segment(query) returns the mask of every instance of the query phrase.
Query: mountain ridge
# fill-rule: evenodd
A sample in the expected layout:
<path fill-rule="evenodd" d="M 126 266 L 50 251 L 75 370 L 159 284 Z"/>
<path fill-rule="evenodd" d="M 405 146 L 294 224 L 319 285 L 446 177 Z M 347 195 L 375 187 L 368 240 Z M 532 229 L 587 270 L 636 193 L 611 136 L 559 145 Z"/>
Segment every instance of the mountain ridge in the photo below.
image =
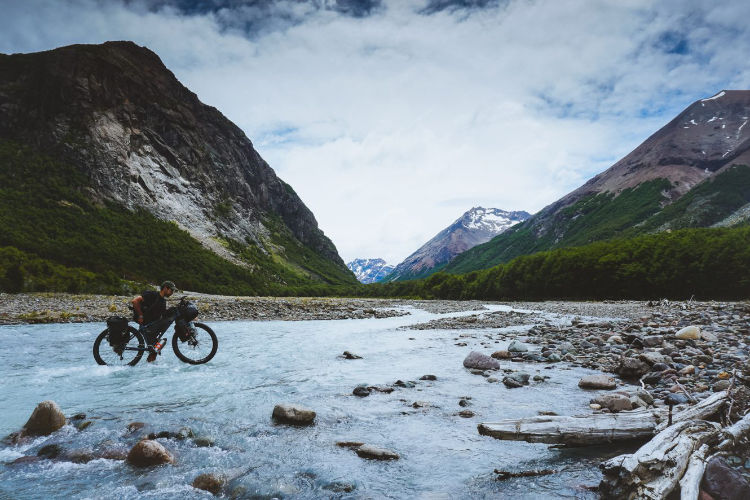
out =
<path fill-rule="evenodd" d="M 455 257 L 465 251 L 489 240 L 517 223 L 527 219 L 531 215 L 524 211 L 509 211 L 493 208 L 480 207 L 473 207 L 423 245 L 395 267 L 392 273 L 386 277 L 384 281 L 398 281 L 423 278 L 439 270 L 446 265 Z"/>
<path fill-rule="evenodd" d="M 197 95 L 182 85 L 154 52 L 127 41 L 90 45 L 72 45 L 43 52 L 0 56 L 0 139 L 26 145 L 73 165 L 85 180 L 80 190 L 99 206 L 115 203 L 131 211 L 143 209 L 163 220 L 172 221 L 217 254 L 252 271 L 261 263 L 243 258 L 247 244 L 275 260 L 299 279 L 332 283 L 355 282 L 333 244 L 319 228 L 315 218 L 290 185 L 281 180 L 257 152 L 244 133 L 215 108 L 202 103 Z"/>
<path fill-rule="evenodd" d="M 446 272 L 463 273 L 490 267 L 521 255 L 567 246 L 579 245 L 617 236 L 628 236 L 661 230 L 710 225 L 720 222 L 717 218 L 730 217 L 750 201 L 750 192 L 744 166 L 750 165 L 750 127 L 746 126 L 750 116 L 750 90 L 723 90 L 713 96 L 695 101 L 623 158 L 576 189 L 547 206 L 529 219 L 501 235 L 460 255 L 445 267 Z M 689 195 L 702 185 L 700 197 Z M 687 197 L 694 200 L 692 204 L 677 202 Z"/>

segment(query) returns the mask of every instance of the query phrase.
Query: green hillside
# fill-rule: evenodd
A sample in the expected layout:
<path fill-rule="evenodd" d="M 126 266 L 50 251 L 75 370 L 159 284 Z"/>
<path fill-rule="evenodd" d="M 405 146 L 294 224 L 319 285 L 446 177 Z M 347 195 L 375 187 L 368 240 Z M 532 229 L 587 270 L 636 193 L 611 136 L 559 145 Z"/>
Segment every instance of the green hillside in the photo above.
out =
<path fill-rule="evenodd" d="M 543 300 L 550 299 L 573 300 L 630 299 L 736 299 L 745 300 L 750 298 L 750 225 L 737 227 L 686 229 L 625 239 L 613 239 L 576 247 L 563 248 L 515 258 L 509 262 L 484 270 L 458 275 L 441 272 L 422 280 L 368 285 L 364 292 L 370 296 L 396 296 L 469 300 Z"/>
<path fill-rule="evenodd" d="M 280 220 L 268 218 L 265 222 L 271 234 L 263 249 L 254 244 L 223 238 L 221 242 L 232 249 L 248 266 L 242 266 L 231 263 L 208 250 L 175 224 L 161 220 L 144 210 L 133 212 L 115 204 L 92 202 L 86 188 L 90 182 L 76 168 L 14 142 L 0 141 L 0 242 L 0 289 L 18 291 L 48 290 L 57 291 L 105 290 L 113 293 L 131 287 L 128 281 L 156 283 L 168 278 L 176 282 L 180 288 L 211 293 L 234 294 L 272 294 L 281 289 L 318 283 L 339 284 L 354 282 L 354 277 L 300 243 Z M 44 278 L 45 274 L 59 278 Z"/>
<path fill-rule="evenodd" d="M 445 273 L 459 274 L 488 268 L 519 256 L 552 249 L 576 246 L 620 236 L 634 236 L 669 229 L 709 226 L 721 220 L 738 209 L 750 202 L 750 166 L 735 166 L 695 187 L 676 202 L 661 208 L 664 198 L 662 193 L 669 184 L 667 180 L 661 179 L 645 182 L 634 188 L 624 190 L 617 196 L 607 193 L 588 196 L 548 217 L 542 213 L 514 227 L 486 243 L 473 248 L 459 255 L 444 268 Z"/>

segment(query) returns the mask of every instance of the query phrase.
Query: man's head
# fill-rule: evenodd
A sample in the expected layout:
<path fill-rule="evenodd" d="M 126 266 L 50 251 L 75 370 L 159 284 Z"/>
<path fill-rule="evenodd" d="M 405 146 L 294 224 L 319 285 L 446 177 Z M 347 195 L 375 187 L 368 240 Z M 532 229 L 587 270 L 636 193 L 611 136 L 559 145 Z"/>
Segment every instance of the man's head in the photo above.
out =
<path fill-rule="evenodd" d="M 176 288 L 175 284 L 171 281 L 167 280 L 168 281 L 164 281 L 161 285 L 161 292 L 162 296 L 170 297 L 174 292 Z"/>

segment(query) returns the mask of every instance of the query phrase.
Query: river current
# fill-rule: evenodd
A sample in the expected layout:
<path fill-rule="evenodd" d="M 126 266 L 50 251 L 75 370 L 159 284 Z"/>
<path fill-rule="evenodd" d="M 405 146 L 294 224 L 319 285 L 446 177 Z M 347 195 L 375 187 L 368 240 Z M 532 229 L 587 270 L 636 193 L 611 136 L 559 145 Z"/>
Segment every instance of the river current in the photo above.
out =
<path fill-rule="evenodd" d="M 0 499 L 53 498 L 93 499 L 98 498 L 212 498 L 210 494 L 190 487 L 194 478 L 201 473 L 220 473 L 230 479 L 223 495 L 232 498 L 596 498 L 586 487 L 599 483 L 598 463 L 616 451 L 606 446 L 590 449 L 555 449 L 542 444 L 501 441 L 478 435 L 477 423 L 535 415 L 542 409 L 563 415 L 585 413 L 593 393 L 576 387 L 581 376 L 592 372 L 560 363 L 552 365 L 503 362 L 501 367 L 551 377 L 514 390 L 467 371 L 461 362 L 472 349 L 488 354 L 507 345 L 507 340 L 495 340 L 499 330 L 403 330 L 405 326 L 447 316 L 409 308 L 410 315 L 384 319 L 283 322 L 210 322 L 219 339 L 219 352 L 208 365 L 192 366 L 179 361 L 168 346 L 156 362 L 122 369 L 95 365 L 91 344 L 104 325 L 100 323 L 0 326 L 1 436 L 22 428 L 37 403 L 51 398 L 69 416 L 84 412 L 92 424 L 80 432 L 70 425 L 53 434 L 18 446 L 0 445 Z M 51 460 L 12 464 L 16 458 L 35 454 L 43 445 L 58 444 L 67 450 L 93 450 L 107 442 L 131 448 L 138 436 L 126 430 L 129 422 L 146 422 L 145 432 L 174 431 L 188 426 L 199 439 L 158 438 L 176 458 L 176 464 L 138 470 L 122 461 L 99 458 L 85 463 Z M 270 417 L 277 403 L 297 403 L 317 411 L 316 425 L 303 428 L 274 425 Z M 359 441 L 398 452 L 400 460 L 384 462 L 361 459 L 351 450 L 336 446 L 337 441 Z M 361 398 L 351 395 L 357 384 L 392 386 L 396 380 L 415 381 L 415 386 Z M 556 473 L 545 476 L 497 480 L 493 470 L 555 469 Z M 338 356 L 347 349 L 364 359 L 346 360 Z M 468 409 L 477 416 L 462 419 L 457 412 Z M 459 407 L 458 401 L 469 396 L 470 407 Z M 435 381 L 418 380 L 427 373 L 437 376 Z M 523 327 L 510 327 L 499 332 L 526 331 Z M 567 317 L 549 316 L 550 321 L 570 321 Z"/>

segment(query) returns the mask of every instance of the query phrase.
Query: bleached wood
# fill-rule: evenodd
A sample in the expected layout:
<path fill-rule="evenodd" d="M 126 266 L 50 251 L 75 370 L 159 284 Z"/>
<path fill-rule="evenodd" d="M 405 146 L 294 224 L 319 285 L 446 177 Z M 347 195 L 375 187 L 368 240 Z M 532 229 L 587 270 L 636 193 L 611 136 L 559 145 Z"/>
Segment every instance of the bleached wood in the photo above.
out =
<path fill-rule="evenodd" d="M 722 430 L 724 440 L 719 444 L 718 449 L 722 450 L 730 447 L 746 434 L 750 432 L 750 414 L 744 416 L 741 420 L 732 425 L 727 427 Z"/>
<path fill-rule="evenodd" d="M 706 458 L 709 448 L 707 444 L 704 444 L 690 456 L 687 468 L 683 476 L 679 482 L 680 488 L 681 500 L 697 500 L 700 493 L 700 486 L 706 465 Z"/>
<path fill-rule="evenodd" d="M 728 400 L 728 395 L 727 391 L 720 391 L 694 405 L 680 408 L 680 411 L 675 411 L 673 415 L 672 424 L 684 421 L 693 420 L 704 420 L 715 414 Z M 656 431 L 659 432 L 667 427 L 668 423 L 668 419 L 657 425 Z"/>
<path fill-rule="evenodd" d="M 499 439 L 556 444 L 579 445 L 591 445 L 620 440 L 643 439 L 651 437 L 658 423 L 667 417 L 667 409 L 642 409 L 628 412 L 569 416 L 539 416 L 520 419 L 511 419 L 490 423 L 481 423 L 478 427 L 478 433 Z"/>
<path fill-rule="evenodd" d="M 654 438 L 632 454 L 621 455 L 605 462 L 601 466 L 604 476 L 601 482 L 599 491 L 603 498 L 631 499 L 638 498 L 657 500 L 664 499 L 676 486 L 686 470 L 692 453 L 706 442 L 719 434 L 720 426 L 715 423 L 700 420 L 677 422 L 657 434 Z"/>

